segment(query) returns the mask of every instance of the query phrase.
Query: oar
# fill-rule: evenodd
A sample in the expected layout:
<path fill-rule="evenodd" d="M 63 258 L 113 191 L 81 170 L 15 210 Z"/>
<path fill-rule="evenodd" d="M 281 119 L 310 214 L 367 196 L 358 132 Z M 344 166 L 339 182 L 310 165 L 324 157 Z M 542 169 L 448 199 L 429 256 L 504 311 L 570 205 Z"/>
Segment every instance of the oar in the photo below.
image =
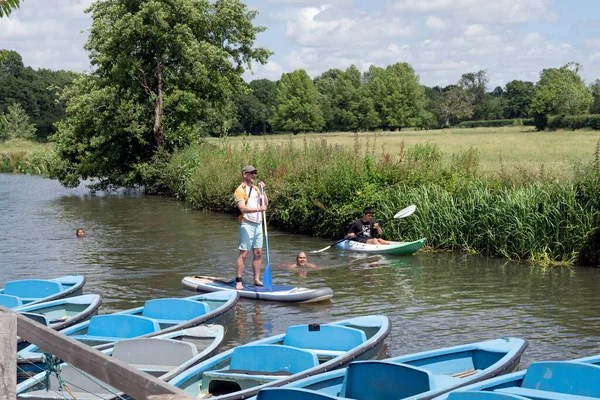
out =
<path fill-rule="evenodd" d="M 267 224 L 265 211 L 262 212 L 262 217 L 264 224 L 264 232 L 266 247 L 267 264 L 266 265 L 263 276 L 263 284 L 264 288 L 268 290 L 272 290 L 272 278 L 270 265 L 269 250 L 268 238 L 267 229 Z M 261 186 L 261 193 L 264 202 L 264 187 Z"/>
<path fill-rule="evenodd" d="M 385 223 L 393 219 L 399 219 L 404 218 L 414 213 L 416 209 L 416 205 L 411 205 L 401 210 L 392 217 L 378 224 L 380 225 Z M 325 251 L 338 244 L 348 239 L 349 238 L 345 237 L 328 246 L 322 249 L 314 251 L 309 252 L 311 253 L 319 253 Z"/>

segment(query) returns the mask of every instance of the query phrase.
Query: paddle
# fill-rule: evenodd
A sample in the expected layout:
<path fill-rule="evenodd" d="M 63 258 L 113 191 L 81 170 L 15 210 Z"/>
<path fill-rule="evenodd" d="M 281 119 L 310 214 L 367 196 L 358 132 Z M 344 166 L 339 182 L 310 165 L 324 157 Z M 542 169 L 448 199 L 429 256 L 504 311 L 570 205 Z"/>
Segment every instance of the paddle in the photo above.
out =
<path fill-rule="evenodd" d="M 267 229 L 267 224 L 265 211 L 262 212 L 262 217 L 264 224 L 264 233 L 266 248 L 267 263 L 264 271 L 263 278 L 263 284 L 264 288 L 268 290 L 272 290 L 272 278 L 270 264 L 269 249 Z M 264 187 L 261 186 L 261 194 L 264 200 Z"/>
<path fill-rule="evenodd" d="M 416 209 L 416 205 L 411 205 L 401 210 L 392 217 L 378 224 L 381 225 L 393 219 L 399 219 L 404 218 L 414 213 Z M 348 239 L 346 235 L 345 237 L 324 248 L 319 250 L 312 251 L 309 253 L 319 253 L 325 251 L 338 244 Z"/>

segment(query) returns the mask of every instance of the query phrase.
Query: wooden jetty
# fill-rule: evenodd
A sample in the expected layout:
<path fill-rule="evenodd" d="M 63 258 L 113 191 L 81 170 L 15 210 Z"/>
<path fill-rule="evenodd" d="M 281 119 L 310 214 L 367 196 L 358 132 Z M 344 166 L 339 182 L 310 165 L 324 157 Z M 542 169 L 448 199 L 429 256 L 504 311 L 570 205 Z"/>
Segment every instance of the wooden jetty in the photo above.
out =
<path fill-rule="evenodd" d="M 94 349 L 46 327 L 0 305 L 0 393 L 7 393 L 7 399 L 16 399 L 16 339 L 17 335 L 34 344 L 96 378 L 138 400 L 189 400 L 193 399 L 180 389 Z"/>

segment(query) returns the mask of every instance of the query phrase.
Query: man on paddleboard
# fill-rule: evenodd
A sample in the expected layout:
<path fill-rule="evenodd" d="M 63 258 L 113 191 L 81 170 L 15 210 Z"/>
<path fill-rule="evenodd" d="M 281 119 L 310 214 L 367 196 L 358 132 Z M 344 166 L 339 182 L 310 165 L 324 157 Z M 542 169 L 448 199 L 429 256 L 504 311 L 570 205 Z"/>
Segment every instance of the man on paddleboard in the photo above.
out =
<path fill-rule="evenodd" d="M 383 232 L 379 224 L 373 221 L 374 208 L 368 207 L 363 210 L 363 217 L 353 222 L 347 235 L 349 239 L 357 242 L 369 244 L 384 245 L 390 244 L 391 242 L 378 238 L 374 238 L 375 234 L 381 235 Z"/>
<path fill-rule="evenodd" d="M 258 171 L 252 165 L 247 165 L 242 170 L 242 183 L 236 189 L 234 193 L 234 201 L 241 214 L 238 218 L 239 226 L 239 254 L 236 265 L 236 290 L 243 290 L 242 278 L 248 251 L 252 250 L 253 256 L 252 262 L 255 286 L 262 286 L 263 282 L 260 279 L 260 275 L 263 241 L 262 218 L 261 213 L 267 209 L 268 201 L 266 194 L 261 196 L 260 188 L 265 188 L 263 181 L 259 182 L 258 187 L 254 185 Z"/>

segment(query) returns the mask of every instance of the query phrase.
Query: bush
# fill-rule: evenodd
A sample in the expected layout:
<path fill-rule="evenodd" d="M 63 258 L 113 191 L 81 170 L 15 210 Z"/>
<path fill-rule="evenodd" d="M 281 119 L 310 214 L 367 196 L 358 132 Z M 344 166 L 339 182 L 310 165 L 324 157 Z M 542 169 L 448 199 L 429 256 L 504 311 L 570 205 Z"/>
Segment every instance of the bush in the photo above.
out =
<path fill-rule="evenodd" d="M 462 122 L 457 126 L 460 128 L 467 128 L 490 127 L 518 126 L 532 126 L 534 122 L 532 118 L 526 119 L 522 119 L 513 119 L 491 120 L 469 121 Z"/>

